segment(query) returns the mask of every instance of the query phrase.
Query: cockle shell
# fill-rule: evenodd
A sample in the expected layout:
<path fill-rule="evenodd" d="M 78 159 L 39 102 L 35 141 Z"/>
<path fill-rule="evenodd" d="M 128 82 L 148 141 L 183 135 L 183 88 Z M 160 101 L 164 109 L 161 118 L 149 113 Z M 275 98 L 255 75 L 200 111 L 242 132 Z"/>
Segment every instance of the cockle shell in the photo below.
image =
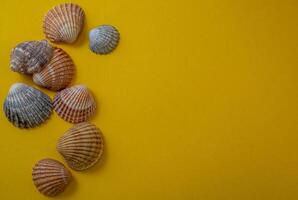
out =
<path fill-rule="evenodd" d="M 96 104 L 94 99 L 92 95 L 86 87 L 82 85 L 77 85 L 72 87 L 64 89 L 57 93 L 55 97 L 54 98 L 54 109 L 61 118 L 68 122 L 73 123 L 78 123 L 83 122 L 89 119 L 95 112 L 96 108 Z"/>
<path fill-rule="evenodd" d="M 49 42 L 45 40 L 40 40 L 42 41 L 32 41 L 24 42 L 19 44 L 12 50 L 10 58 L 10 67 L 12 71 L 18 72 L 22 74 L 32 74 L 41 71 L 45 65 L 45 64 L 49 62 L 53 55 L 53 49 Z"/>
<path fill-rule="evenodd" d="M 71 3 L 65 3 L 56 6 L 47 12 L 44 18 L 43 25 L 43 30 L 46 37 L 52 42 L 60 42 L 71 43 L 75 42 L 83 27 L 84 21 L 84 17 L 85 15 L 83 9 L 79 6 L 75 4 Z"/>
<path fill-rule="evenodd" d="M 63 164 L 58 161 L 52 159 L 46 158 L 48 159 L 44 159 L 37 162 L 33 169 L 32 174 L 33 181 L 37 189 L 43 194 L 47 196 L 53 197 L 63 192 L 66 188 L 70 181 L 72 177 L 71 173 Z"/>
<path fill-rule="evenodd" d="M 73 78 L 75 71 L 75 67 L 73 62 L 69 55 L 63 50 L 60 48 L 55 48 L 54 50 L 54 54 L 52 58 L 42 71 L 33 75 L 33 81 L 38 85 L 54 91 L 57 91 L 66 88 L 71 82 Z"/>
<path fill-rule="evenodd" d="M 94 125 L 88 122 L 84 122 L 75 125 L 64 134 L 59 140 L 57 145 L 57 149 L 59 153 L 63 156 L 67 163 L 69 167 L 75 170 L 79 171 L 87 169 L 93 166 L 101 157 L 103 153 L 103 137 L 101 131 Z"/>
<path fill-rule="evenodd" d="M 32 128 L 38 126 L 49 118 L 52 112 L 53 107 L 51 99 L 47 95 L 40 91 L 27 85 L 21 83 L 17 83 L 12 85 L 6 98 L 4 104 L 3 109 L 8 120 L 15 126 L 21 128 Z"/>
<path fill-rule="evenodd" d="M 117 29 L 114 27 L 110 25 L 102 25 L 93 29 L 89 32 L 89 46 L 91 50 L 92 51 L 97 54 L 107 54 L 113 51 L 117 46 L 119 42 L 120 36 L 120 35 Z"/>

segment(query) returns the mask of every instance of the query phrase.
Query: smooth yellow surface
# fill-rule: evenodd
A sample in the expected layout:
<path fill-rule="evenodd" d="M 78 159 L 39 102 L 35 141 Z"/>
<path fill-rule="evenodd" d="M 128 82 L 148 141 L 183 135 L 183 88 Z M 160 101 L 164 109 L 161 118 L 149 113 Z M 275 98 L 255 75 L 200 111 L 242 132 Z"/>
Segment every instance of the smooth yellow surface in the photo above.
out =
<path fill-rule="evenodd" d="M 73 172 L 74 181 L 58 199 L 87 200 L 106 200 L 110 199 L 133 200 L 184 200 L 188 199 L 217 200 L 293 200 L 298 198 L 298 50 L 298 0 L 152 0 L 148 1 L 132 0 L 83 0 L 75 2 L 81 5 L 86 13 L 86 23 L 82 34 L 74 45 L 59 45 L 71 55 L 77 67 L 77 75 L 73 84 L 84 83 L 95 95 L 100 108 L 95 117 L 90 120 L 101 128 L 105 136 L 106 152 L 102 163 L 85 172 Z M 32 130 L 21 130 L 12 126 L 1 112 L 0 117 L 1 134 L 0 145 L 1 160 L 0 169 L 0 199 L 15 200 L 48 199 L 36 191 L 31 179 L 31 169 L 37 160 L 47 157 L 54 158 L 65 163 L 55 149 L 56 141 L 71 125 L 54 114 L 46 124 Z M 0 8 L 0 92 L 2 105 L 10 85 L 16 82 L 23 82 L 33 85 L 32 80 L 9 70 L 9 51 L 19 42 L 44 38 L 42 30 L 42 19 L 47 10 L 62 1 L 55 0 L 2 0 Z M 119 47 L 110 55 L 102 56 L 91 53 L 88 48 L 88 31 L 99 24 L 111 24 L 116 26 L 122 35 Z M 43 90 L 52 97 L 55 93 Z"/>

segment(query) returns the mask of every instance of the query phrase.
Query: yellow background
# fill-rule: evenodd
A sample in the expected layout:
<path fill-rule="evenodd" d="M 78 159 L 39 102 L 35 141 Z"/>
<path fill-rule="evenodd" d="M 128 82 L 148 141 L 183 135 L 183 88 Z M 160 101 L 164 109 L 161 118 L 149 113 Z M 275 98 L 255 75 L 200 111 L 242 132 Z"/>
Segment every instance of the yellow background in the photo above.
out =
<path fill-rule="evenodd" d="M 88 200 L 127 199 L 150 200 L 154 199 L 251 200 L 298 200 L 298 76 L 298 0 L 150 0 L 77 0 L 86 12 L 86 24 L 78 41 L 73 45 L 59 45 L 71 55 L 77 67 L 77 75 L 73 84 L 83 83 L 87 85 L 95 95 L 100 108 L 95 116 L 91 121 L 101 128 L 105 136 L 106 152 L 102 163 L 85 172 L 73 172 L 74 181 L 58 199 Z M 1 112 L 0 117 L 1 134 L 0 145 L 1 156 L 0 173 L 0 199 L 47 199 L 35 190 L 31 177 L 31 169 L 37 160 L 47 157 L 55 158 L 65 163 L 55 149 L 57 139 L 71 126 L 54 114 L 46 124 L 32 130 L 21 130 L 13 127 Z M 16 82 L 23 82 L 33 85 L 32 80 L 9 70 L 9 52 L 17 43 L 28 40 L 43 39 L 42 19 L 47 10 L 62 1 L 12 0 L 2 0 L 0 8 L 0 92 L 2 105 L 10 85 Z M 120 46 L 111 54 L 103 56 L 92 54 L 88 48 L 88 31 L 99 24 L 111 24 L 116 26 L 121 34 Z M 55 93 L 43 90 L 52 97 Z"/>

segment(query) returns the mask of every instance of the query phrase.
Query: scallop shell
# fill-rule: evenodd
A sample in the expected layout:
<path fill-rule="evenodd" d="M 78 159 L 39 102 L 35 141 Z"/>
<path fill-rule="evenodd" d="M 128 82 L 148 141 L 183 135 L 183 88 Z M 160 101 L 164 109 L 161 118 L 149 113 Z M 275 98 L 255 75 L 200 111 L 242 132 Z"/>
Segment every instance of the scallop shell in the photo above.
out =
<path fill-rule="evenodd" d="M 52 112 L 53 107 L 51 99 L 47 95 L 40 91 L 27 85 L 21 83 L 17 83 L 12 85 L 4 103 L 3 109 L 8 120 L 15 126 L 21 128 L 32 128 L 38 126 L 49 118 Z"/>
<path fill-rule="evenodd" d="M 10 66 L 11 70 L 18 72 L 22 74 L 32 74 L 41 71 L 45 65 L 49 62 L 53 55 L 53 49 L 49 42 L 45 40 L 40 40 L 42 41 L 32 41 L 24 42 L 19 44 L 13 49 L 11 53 Z"/>
<path fill-rule="evenodd" d="M 119 42 L 120 36 L 120 35 L 117 29 L 114 27 L 110 25 L 103 25 L 92 29 L 89 33 L 89 46 L 91 50 L 92 51 L 97 54 L 107 54 L 113 51 L 117 46 Z"/>
<path fill-rule="evenodd" d="M 86 87 L 82 85 L 75 85 L 77 86 L 70 87 L 58 92 L 54 98 L 54 109 L 61 118 L 68 122 L 73 123 L 78 123 L 86 121 L 95 113 L 96 108 L 96 104 L 94 99 L 92 95 Z"/>
<path fill-rule="evenodd" d="M 41 72 L 33 74 L 33 81 L 38 85 L 54 91 L 57 91 L 66 88 L 71 82 L 73 78 L 75 71 L 75 67 L 73 62 L 69 55 L 63 50 L 60 48 L 55 48 L 53 57 L 50 61 Z"/>
<path fill-rule="evenodd" d="M 75 125 L 64 134 L 59 140 L 57 145 L 57 149 L 59 153 L 63 156 L 67 163 L 69 167 L 75 170 L 79 171 L 87 169 L 93 166 L 101 157 L 103 153 L 103 137 L 101 131 L 94 125 L 88 122 L 84 122 Z"/>
<path fill-rule="evenodd" d="M 69 183 L 72 177 L 71 173 L 63 164 L 58 161 L 52 159 L 46 158 L 48 159 L 44 159 L 37 162 L 33 169 L 32 174 L 33 181 L 37 189 L 43 194 L 47 196 L 53 197 L 56 196 L 64 191 Z"/>
<path fill-rule="evenodd" d="M 47 12 L 44 18 L 43 25 L 43 30 L 46 37 L 52 42 L 62 42 L 71 43 L 75 42 L 83 27 L 84 21 L 84 17 L 85 15 L 83 9 L 79 6 L 75 4 L 71 3 L 65 3 L 56 6 Z"/>

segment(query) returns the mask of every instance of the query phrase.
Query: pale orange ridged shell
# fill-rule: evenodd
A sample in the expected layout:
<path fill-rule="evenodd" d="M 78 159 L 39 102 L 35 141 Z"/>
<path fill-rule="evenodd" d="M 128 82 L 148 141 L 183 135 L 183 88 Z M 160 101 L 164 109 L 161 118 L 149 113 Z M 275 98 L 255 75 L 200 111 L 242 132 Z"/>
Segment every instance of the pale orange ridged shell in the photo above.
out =
<path fill-rule="evenodd" d="M 78 123 L 86 121 L 95 113 L 96 108 L 96 104 L 94 99 L 92 95 L 88 89 L 85 86 L 81 85 L 75 85 L 77 86 L 70 87 L 58 92 L 54 98 L 53 105 L 54 103 L 54 109 L 59 116 L 66 121 L 72 123 Z"/>
<path fill-rule="evenodd" d="M 83 27 L 84 21 L 84 17 L 85 15 L 83 9 L 79 6 L 75 4 L 71 3 L 65 3 L 56 6 L 47 12 L 44 18 L 43 25 L 43 29 L 44 33 L 48 39 L 52 42 L 62 42 L 71 43 L 75 42 Z"/>
<path fill-rule="evenodd" d="M 73 62 L 69 55 L 63 50 L 60 48 L 55 48 L 54 50 L 54 54 L 52 58 L 42 71 L 33 75 L 33 81 L 38 85 L 46 88 L 50 90 L 57 91 L 66 88 L 71 82 L 73 78 L 75 71 L 75 67 Z"/>
<path fill-rule="evenodd" d="M 101 157 L 103 153 L 103 137 L 101 131 L 94 125 L 88 122 L 84 122 L 75 125 L 64 134 L 59 140 L 57 145 L 57 149 L 59 153 L 63 156 L 67 163 L 69 167 L 75 170 L 79 171 L 87 169 L 93 166 Z"/>
<path fill-rule="evenodd" d="M 63 164 L 55 160 L 47 158 L 48 159 L 44 159 L 37 162 L 33 169 L 32 174 L 33 181 L 37 189 L 43 194 L 47 196 L 53 197 L 63 192 L 69 183 L 72 177 L 71 173 L 68 169 L 67 170 Z"/>

